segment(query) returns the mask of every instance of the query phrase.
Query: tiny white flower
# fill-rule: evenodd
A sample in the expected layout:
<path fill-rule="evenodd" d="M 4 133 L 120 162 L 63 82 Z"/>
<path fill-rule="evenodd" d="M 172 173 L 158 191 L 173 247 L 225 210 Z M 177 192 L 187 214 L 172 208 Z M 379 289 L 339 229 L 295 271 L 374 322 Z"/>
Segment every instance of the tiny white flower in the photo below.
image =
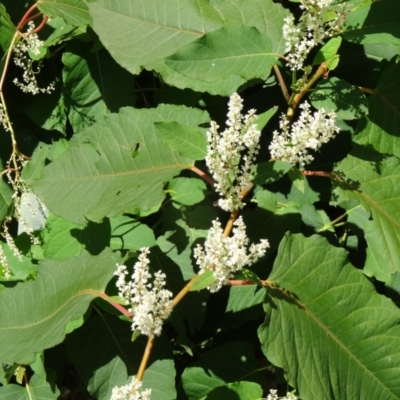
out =
<path fill-rule="evenodd" d="M 285 397 L 283 397 L 279 398 L 277 394 L 277 390 L 273 389 L 270 389 L 270 392 L 266 399 L 267 400 L 298 400 L 298 398 L 292 393 L 287 393 Z"/>
<path fill-rule="evenodd" d="M 36 66 L 34 70 L 34 60 L 29 55 L 29 53 L 36 55 L 40 55 L 40 50 L 43 46 L 43 42 L 38 37 L 37 33 L 32 33 L 35 28 L 34 22 L 29 20 L 27 32 L 23 34 L 21 40 L 14 46 L 13 53 L 13 59 L 15 64 L 23 70 L 22 83 L 16 77 L 13 81 L 14 84 L 20 88 L 23 92 L 35 95 L 39 93 L 50 93 L 54 91 L 56 81 L 51 82 L 46 88 L 40 88 L 37 82 L 36 75 L 40 72 L 42 65 L 41 61 L 36 62 Z"/>
<path fill-rule="evenodd" d="M 221 134 L 218 132 L 219 126 L 212 120 L 210 129 L 207 133 L 208 145 L 206 160 L 207 165 L 215 181 L 215 187 L 221 198 L 218 202 L 219 206 L 226 211 L 231 212 L 243 208 L 244 204 L 241 197 L 241 192 L 251 185 L 251 170 L 253 166 L 259 150 L 259 141 L 261 133 L 254 122 L 257 118 L 255 110 L 250 110 L 248 114 L 244 116 L 241 114 L 243 107 L 243 102 L 240 96 L 235 92 L 230 98 L 228 105 L 228 118 L 226 122 L 227 127 Z"/>
<path fill-rule="evenodd" d="M 151 393 L 151 389 L 141 390 L 142 382 L 137 380 L 135 376 L 133 376 L 131 382 L 123 386 L 119 387 L 114 387 L 112 390 L 112 394 L 110 400 L 150 400 Z"/>
<path fill-rule="evenodd" d="M 297 25 L 292 14 L 284 19 L 284 25 L 282 30 L 283 36 L 286 42 L 286 48 L 287 58 L 292 70 L 300 70 L 303 66 L 305 60 L 310 51 L 318 44 L 322 44 L 325 39 L 331 37 L 336 33 L 340 32 L 345 21 L 348 11 L 348 7 L 344 4 L 337 12 L 335 18 L 330 21 L 327 17 L 328 8 L 333 4 L 334 0 L 301 0 L 301 7 L 304 11 Z"/>
<path fill-rule="evenodd" d="M 214 284 L 208 288 L 212 292 L 217 292 L 233 278 L 235 273 L 242 270 L 245 266 L 250 266 L 255 263 L 258 259 L 264 256 L 266 251 L 269 246 L 268 240 L 262 239 L 259 244 L 253 244 L 249 247 L 249 240 L 246 233 L 246 226 L 241 216 L 235 222 L 232 237 L 224 237 L 223 230 L 219 221 L 214 219 L 203 248 L 200 244 L 194 250 L 194 256 L 200 268 L 199 275 L 207 270 L 212 270 L 215 280 Z"/>
<path fill-rule="evenodd" d="M 307 101 L 300 105 L 302 111 L 297 121 L 291 125 L 285 115 L 282 115 L 280 123 L 281 132 L 273 131 L 273 139 L 269 147 L 272 159 L 278 159 L 293 164 L 309 164 L 314 158 L 308 153 L 309 149 L 314 150 L 318 150 L 322 145 L 332 139 L 340 130 L 335 124 L 336 116 L 334 112 L 328 113 L 322 108 L 312 114 L 310 110 L 311 107 Z"/>
<path fill-rule="evenodd" d="M 163 272 L 157 271 L 153 277 L 149 270 L 149 266 L 150 262 L 147 256 L 150 252 L 148 248 L 144 246 L 141 250 L 138 261 L 134 264 L 134 270 L 130 281 L 126 283 L 126 277 L 128 273 L 126 266 L 117 264 L 117 269 L 114 274 L 118 277 L 116 285 L 119 290 L 119 296 L 127 301 L 133 307 L 129 310 L 134 314 L 132 321 L 132 330 L 137 330 L 150 337 L 159 336 L 161 333 L 163 322 L 170 314 L 172 310 L 172 293 L 168 290 L 164 288 L 166 284 L 165 280 L 166 276 Z"/>

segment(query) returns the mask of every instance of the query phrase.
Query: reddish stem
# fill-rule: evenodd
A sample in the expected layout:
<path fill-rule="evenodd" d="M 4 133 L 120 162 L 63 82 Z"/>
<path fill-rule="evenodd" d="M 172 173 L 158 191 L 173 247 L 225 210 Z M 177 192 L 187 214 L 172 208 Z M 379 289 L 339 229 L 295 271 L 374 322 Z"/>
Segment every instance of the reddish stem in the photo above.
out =
<path fill-rule="evenodd" d="M 215 184 L 215 181 L 209 176 L 204 172 L 195 166 L 193 166 L 192 165 L 191 170 L 200 176 L 201 178 L 212 186 L 216 185 Z"/>
<path fill-rule="evenodd" d="M 122 305 L 111 300 L 110 299 L 108 295 L 102 292 L 95 292 L 96 294 L 97 295 L 105 300 L 112 306 L 122 313 L 124 315 L 131 319 L 133 318 L 133 314 L 127 310 Z"/>

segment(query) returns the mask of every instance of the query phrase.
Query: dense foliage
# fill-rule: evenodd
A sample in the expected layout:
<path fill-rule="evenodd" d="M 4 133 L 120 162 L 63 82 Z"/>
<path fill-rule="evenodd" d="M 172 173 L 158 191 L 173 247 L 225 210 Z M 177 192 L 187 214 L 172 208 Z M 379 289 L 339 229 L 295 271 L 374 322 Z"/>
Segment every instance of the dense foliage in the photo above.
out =
<path fill-rule="evenodd" d="M 2 53 L 0 91 L 0 222 L 0 399 L 117 399 L 116 388 L 129 384 L 133 376 L 151 391 L 151 400 L 275 399 L 277 395 L 309 400 L 400 399 L 400 137 L 400 16 L 398 0 L 275 0 L 41 0 L 37 1 L 2 0 L 0 4 L 0 49 Z M 148 398 L 148 392 L 134 391 L 125 398 Z M 159 325 L 142 326 L 145 317 L 159 319 Z M 125 282 L 134 271 L 145 274 Z M 153 293 L 155 302 L 141 303 Z"/>

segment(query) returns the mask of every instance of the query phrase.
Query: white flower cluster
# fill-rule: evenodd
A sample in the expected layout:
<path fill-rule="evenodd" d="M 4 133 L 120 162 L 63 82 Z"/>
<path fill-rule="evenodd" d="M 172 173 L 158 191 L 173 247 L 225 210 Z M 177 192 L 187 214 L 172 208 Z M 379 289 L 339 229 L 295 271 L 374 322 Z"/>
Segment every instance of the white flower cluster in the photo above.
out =
<path fill-rule="evenodd" d="M 301 0 L 301 6 L 304 12 L 296 26 L 293 14 L 284 19 L 283 36 L 286 42 L 286 48 L 287 58 L 292 70 L 298 70 L 302 68 L 305 60 L 310 51 L 317 45 L 323 43 L 323 40 L 340 32 L 345 21 L 348 11 L 346 5 L 342 6 L 333 19 L 329 20 L 328 15 L 328 9 L 335 0 Z"/>
<path fill-rule="evenodd" d="M 36 66 L 36 70 L 34 70 L 34 65 L 35 61 L 29 56 L 29 53 L 36 55 L 40 55 L 40 49 L 43 45 L 43 42 L 39 39 L 37 34 L 32 32 L 35 28 L 34 21 L 28 21 L 28 28 L 26 33 L 22 35 L 22 39 L 16 44 L 13 50 L 14 54 L 14 63 L 19 67 L 23 69 L 23 82 L 21 82 L 16 78 L 13 80 L 14 84 L 20 88 L 23 92 L 35 95 L 39 93 L 52 93 L 55 89 L 55 81 L 51 82 L 47 87 L 43 88 L 38 87 L 36 76 L 41 70 L 42 63 L 39 61 Z"/>
<path fill-rule="evenodd" d="M 290 163 L 294 165 L 298 163 L 304 165 L 310 163 L 314 158 L 308 153 L 308 149 L 317 150 L 321 147 L 323 143 L 326 143 L 336 135 L 340 130 L 335 124 L 336 114 L 333 112 L 327 114 L 323 108 L 311 114 L 309 102 L 305 102 L 299 106 L 302 110 L 297 121 L 290 126 L 290 122 L 285 115 L 282 115 L 280 123 L 281 133 L 277 131 L 273 131 L 273 139 L 269 147 L 272 159 L 278 159 Z"/>
<path fill-rule="evenodd" d="M 227 128 L 220 135 L 218 131 L 219 126 L 212 120 L 210 129 L 207 133 L 208 145 L 206 160 L 207 165 L 215 181 L 215 188 L 222 198 L 218 202 L 219 206 L 226 211 L 231 212 L 242 208 L 244 204 L 242 203 L 241 192 L 251 185 L 251 172 L 259 147 L 260 132 L 254 122 L 257 117 L 254 110 L 250 110 L 247 115 L 242 116 L 241 112 L 243 108 L 241 97 L 235 92 L 230 98 L 228 105 L 229 111 L 227 115 L 228 119 L 226 122 Z"/>
<path fill-rule="evenodd" d="M 246 226 L 241 216 L 234 222 L 233 235 L 230 237 L 224 237 L 223 230 L 219 221 L 214 219 L 212 226 L 209 230 L 204 246 L 198 245 L 194 250 L 194 256 L 200 268 L 199 275 L 207 270 L 212 270 L 215 280 L 212 286 L 207 288 L 212 292 L 217 292 L 234 277 L 234 273 L 240 271 L 245 267 L 253 264 L 260 258 L 264 256 L 269 244 L 268 240 L 262 239 L 259 244 L 252 244 L 248 248 L 249 240 L 246 234 Z"/>
<path fill-rule="evenodd" d="M 266 400 L 298 400 L 298 399 L 295 395 L 291 393 L 287 393 L 287 394 L 285 397 L 281 398 L 279 398 L 277 394 L 277 390 L 271 389 L 270 388 L 270 393 L 267 397 Z"/>
<path fill-rule="evenodd" d="M 119 296 L 127 301 L 132 307 L 129 311 L 134 314 L 132 325 L 132 330 L 137 330 L 150 337 L 157 336 L 161 334 L 163 322 L 170 314 L 172 310 L 172 294 L 169 290 L 165 289 L 165 274 L 160 271 L 156 272 L 153 277 L 149 271 L 149 260 L 147 256 L 151 251 L 146 247 L 141 249 L 141 253 L 138 260 L 135 264 L 133 273 L 131 277 L 131 281 L 126 282 L 127 269 L 125 265 L 117 265 L 117 271 L 113 274 L 119 277 L 118 278 L 116 285 L 119 290 Z M 154 278 L 153 282 L 149 281 Z"/>
<path fill-rule="evenodd" d="M 6 112 L 4 108 L 3 104 L 0 103 L 0 123 L 3 127 L 5 131 L 9 131 L 10 129 L 8 125 L 7 117 Z"/>
<path fill-rule="evenodd" d="M 140 392 L 141 385 L 142 387 L 142 382 L 137 380 L 135 376 L 131 380 L 127 385 L 120 387 L 113 387 L 112 394 L 110 400 L 150 400 L 151 393 L 151 389 L 147 389 Z"/>

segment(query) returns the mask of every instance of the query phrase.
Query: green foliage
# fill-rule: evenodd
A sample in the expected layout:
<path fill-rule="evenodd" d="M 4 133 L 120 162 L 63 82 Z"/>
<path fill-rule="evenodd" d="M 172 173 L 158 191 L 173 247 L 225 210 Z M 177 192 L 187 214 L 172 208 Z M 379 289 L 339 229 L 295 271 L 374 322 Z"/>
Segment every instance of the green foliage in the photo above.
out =
<path fill-rule="evenodd" d="M 293 72 L 288 64 L 283 28 L 292 14 L 299 21 L 302 1 L 244 0 L 59 0 L 31 2 L 5 0 L 0 2 L 0 44 L 2 55 L 0 83 L 0 225 L 0 399 L 110 399 L 114 388 L 126 385 L 143 370 L 142 387 L 152 389 L 151 399 L 162 400 L 258 400 L 267 398 L 273 388 L 281 398 L 293 390 L 301 400 L 399 399 L 400 395 L 400 263 L 400 132 L 400 17 L 397 0 L 353 0 L 336 2 L 324 17 L 332 22 L 344 3 L 348 9 L 345 24 L 308 53 L 304 68 Z M 261 137 L 249 179 L 252 183 L 242 191 L 244 207 L 230 215 L 217 205 L 220 198 L 206 163 L 218 155 L 207 152 L 211 120 L 224 132 L 235 111 L 226 106 L 234 91 L 243 99 L 243 115 L 255 108 Z M 139 329 L 131 330 L 133 315 L 140 314 L 140 304 L 131 305 L 118 296 L 116 265 L 126 264 L 128 281 L 139 268 L 138 257 L 143 248 L 150 248 L 150 274 L 161 271 L 176 301 L 160 335 L 146 341 Z M 257 262 L 228 277 L 226 285 L 215 294 L 207 290 L 217 282 L 215 262 L 201 275 L 195 249 L 203 245 L 216 218 L 230 238 L 239 214 L 245 222 L 249 245 L 267 238 L 270 248 Z M 269 147 L 277 130 L 282 135 L 282 124 L 296 126 L 305 100 L 312 105 L 311 116 L 318 109 L 333 114 L 341 132 L 315 152 L 310 165 L 287 163 L 278 157 L 271 159 Z M 35 22 L 42 45 L 27 56 L 40 89 L 54 82 L 52 93 L 24 94 L 12 82 L 23 79 L 23 72 L 13 59 L 19 50 L 10 47 L 34 37 L 26 34 L 30 18 Z M 225 147 L 219 155 L 236 162 L 240 155 Z M 239 180 L 231 171 L 223 171 L 234 186 Z M 295 149 L 295 139 L 285 145 Z"/>

